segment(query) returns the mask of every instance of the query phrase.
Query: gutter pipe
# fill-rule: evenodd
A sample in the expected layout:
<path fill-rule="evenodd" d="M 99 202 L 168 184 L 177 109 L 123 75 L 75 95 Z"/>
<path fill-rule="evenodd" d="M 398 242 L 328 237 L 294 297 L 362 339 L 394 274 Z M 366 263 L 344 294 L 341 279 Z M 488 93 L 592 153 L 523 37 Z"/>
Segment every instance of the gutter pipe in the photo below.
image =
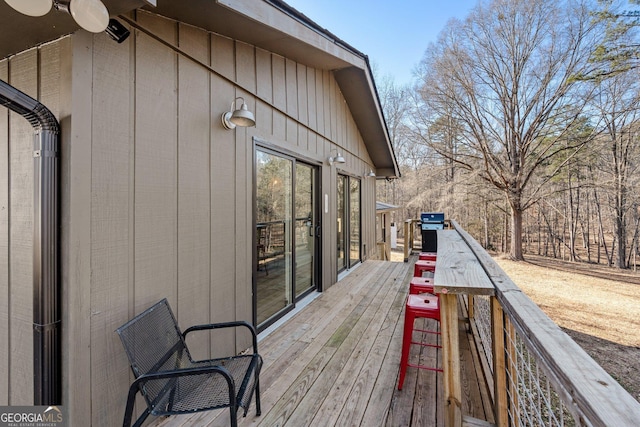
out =
<path fill-rule="evenodd" d="M 60 127 L 58 122 L 50 110 L 42 104 L 0 79 L 0 105 L 6 107 L 27 119 L 35 131 L 33 140 L 34 174 L 33 260 L 33 330 L 34 362 L 34 405 L 59 405 L 61 401 L 61 303 L 59 281 L 59 175 L 58 168 Z"/>

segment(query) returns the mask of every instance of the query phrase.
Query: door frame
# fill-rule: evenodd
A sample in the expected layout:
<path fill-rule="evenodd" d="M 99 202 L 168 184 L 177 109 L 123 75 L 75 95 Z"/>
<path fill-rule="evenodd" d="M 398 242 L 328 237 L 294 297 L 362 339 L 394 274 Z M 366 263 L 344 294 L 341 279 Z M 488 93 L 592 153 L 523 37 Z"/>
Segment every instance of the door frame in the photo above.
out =
<path fill-rule="evenodd" d="M 259 332 L 267 328 L 289 312 L 295 309 L 296 303 L 314 291 L 322 292 L 322 230 L 324 225 L 322 219 L 322 162 L 304 156 L 290 150 L 285 149 L 274 144 L 253 136 L 252 157 L 252 175 L 251 179 L 252 189 L 252 224 L 251 228 L 252 242 L 252 322 Z M 291 296 L 292 304 L 258 325 L 257 320 L 257 281 L 256 272 L 258 267 L 256 222 L 257 218 L 257 187 L 256 183 L 257 173 L 256 151 L 261 151 L 287 159 L 292 160 L 292 199 L 291 216 L 295 224 L 295 207 L 296 163 L 300 162 L 311 167 L 315 171 L 314 206 L 315 216 L 317 220 L 315 237 L 314 254 L 315 260 L 313 273 L 315 281 L 315 285 L 296 298 L 295 293 L 295 266 L 292 270 L 292 276 Z M 295 242 L 292 242 L 291 254 L 292 260 L 295 260 L 296 253 Z"/>

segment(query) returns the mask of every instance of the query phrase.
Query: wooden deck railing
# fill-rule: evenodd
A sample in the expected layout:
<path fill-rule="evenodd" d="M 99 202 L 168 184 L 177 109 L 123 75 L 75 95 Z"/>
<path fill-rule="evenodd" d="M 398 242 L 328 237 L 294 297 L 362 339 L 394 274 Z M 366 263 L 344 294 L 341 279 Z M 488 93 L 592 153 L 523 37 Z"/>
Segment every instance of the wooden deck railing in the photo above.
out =
<path fill-rule="evenodd" d="M 628 393 L 577 344 L 532 302 L 511 280 L 484 249 L 454 221 L 450 224 L 457 230 L 475 254 L 495 287 L 495 296 L 464 297 L 464 301 L 468 304 L 470 325 L 478 349 L 484 356 L 484 374 L 492 394 L 496 422 L 497 426 L 545 425 L 552 426 L 637 426 L 640 419 L 640 404 Z"/>

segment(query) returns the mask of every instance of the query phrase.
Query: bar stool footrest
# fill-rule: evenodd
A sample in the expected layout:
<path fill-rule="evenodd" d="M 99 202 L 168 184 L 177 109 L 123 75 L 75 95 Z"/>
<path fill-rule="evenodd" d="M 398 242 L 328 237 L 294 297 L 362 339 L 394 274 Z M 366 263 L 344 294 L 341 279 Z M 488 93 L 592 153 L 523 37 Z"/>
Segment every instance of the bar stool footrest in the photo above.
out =
<path fill-rule="evenodd" d="M 441 335 L 441 332 L 437 331 L 428 330 L 420 329 L 413 329 L 413 331 L 421 332 L 426 333 L 428 333 L 436 335 Z"/>
<path fill-rule="evenodd" d="M 441 345 L 425 343 L 419 342 L 411 341 L 411 344 L 415 345 L 419 345 L 425 347 L 442 348 L 442 346 Z"/>
<path fill-rule="evenodd" d="M 444 371 L 440 368 L 427 367 L 427 366 L 411 364 L 407 364 L 408 367 L 416 368 L 426 370 L 434 371 L 438 372 L 442 372 Z"/>

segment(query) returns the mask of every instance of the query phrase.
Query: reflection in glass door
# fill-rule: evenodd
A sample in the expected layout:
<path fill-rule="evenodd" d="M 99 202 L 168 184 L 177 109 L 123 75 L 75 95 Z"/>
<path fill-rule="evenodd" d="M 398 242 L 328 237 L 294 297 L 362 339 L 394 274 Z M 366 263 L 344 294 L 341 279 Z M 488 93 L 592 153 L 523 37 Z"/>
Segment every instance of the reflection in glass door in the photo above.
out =
<path fill-rule="evenodd" d="M 361 261 L 361 230 L 360 199 L 360 180 L 352 178 L 350 178 L 349 186 L 350 190 L 349 195 L 349 211 L 350 225 L 349 229 L 350 245 L 350 254 L 349 265 L 352 266 Z"/>
<path fill-rule="evenodd" d="M 361 259 L 361 241 L 360 184 L 360 180 L 355 178 L 338 174 L 337 179 L 337 269 L 338 273 L 357 264 Z"/>
<path fill-rule="evenodd" d="M 347 184 L 347 177 L 343 175 L 337 175 L 337 201 L 336 205 L 337 209 L 337 271 L 340 272 L 344 270 L 348 267 L 348 260 L 346 256 L 347 238 L 347 212 L 346 208 L 347 204 L 346 200 L 347 196 L 346 188 Z"/>
<path fill-rule="evenodd" d="M 257 323 L 260 324 L 275 314 L 287 308 L 292 302 L 291 293 L 292 285 L 291 262 L 291 240 L 292 186 L 293 164 L 292 160 L 276 156 L 265 152 L 256 151 L 256 235 L 257 267 L 258 271 L 256 291 L 257 307 Z"/>
<path fill-rule="evenodd" d="M 317 205 L 317 168 L 279 154 L 257 149 L 256 154 L 255 187 L 256 191 L 255 208 L 256 225 L 255 230 L 255 297 L 256 321 L 260 330 L 294 307 L 295 301 L 317 287 L 318 256 L 317 239 L 319 228 Z"/>
<path fill-rule="evenodd" d="M 302 163 L 296 163 L 295 174 L 295 219 L 296 223 L 295 244 L 295 295 L 297 299 L 306 292 L 315 288 L 314 274 L 315 260 L 316 230 L 316 214 L 314 206 L 315 176 L 315 171 L 313 167 Z"/>

